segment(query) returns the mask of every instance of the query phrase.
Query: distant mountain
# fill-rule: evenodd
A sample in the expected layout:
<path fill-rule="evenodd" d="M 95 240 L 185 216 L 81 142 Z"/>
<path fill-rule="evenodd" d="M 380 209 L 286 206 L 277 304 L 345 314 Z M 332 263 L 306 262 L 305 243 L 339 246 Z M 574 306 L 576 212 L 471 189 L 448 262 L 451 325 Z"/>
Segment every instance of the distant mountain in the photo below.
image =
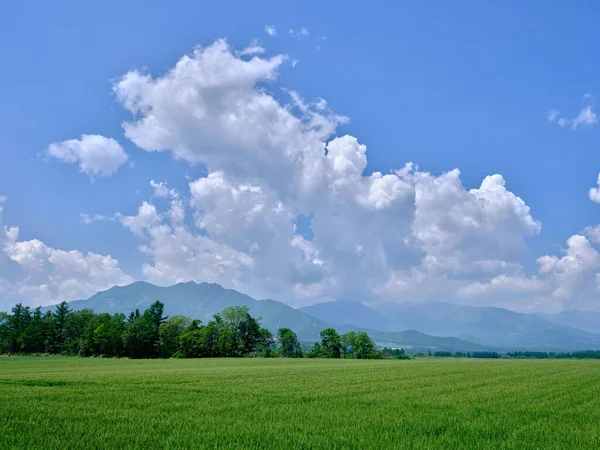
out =
<path fill-rule="evenodd" d="M 252 316 L 262 318 L 261 324 L 274 332 L 281 327 L 288 327 L 294 329 L 298 335 L 308 340 L 317 339 L 320 331 L 329 326 L 321 320 L 305 315 L 293 308 L 282 303 L 271 300 L 258 300 L 234 290 L 224 288 L 218 284 L 210 283 L 181 283 L 168 287 L 161 287 L 145 282 L 137 282 L 121 287 L 116 286 L 106 291 L 99 292 L 88 299 L 69 302 L 73 309 L 91 309 L 97 312 L 107 312 L 113 314 L 117 312 L 128 314 L 136 309 L 142 310 L 150 306 L 154 301 L 159 300 L 165 304 L 165 315 L 184 315 L 207 322 L 212 319 L 213 315 L 219 312 L 227 306 L 247 306 Z"/>
<path fill-rule="evenodd" d="M 301 309 L 326 322 L 343 323 L 354 326 L 374 328 L 380 330 L 394 330 L 411 329 L 437 336 L 451 336 L 482 345 L 502 350 L 565 351 L 600 348 L 600 334 L 590 332 L 593 326 L 590 322 L 588 330 L 567 326 L 570 322 L 565 318 L 563 323 L 552 321 L 534 314 L 523 314 L 501 308 L 489 307 L 475 307 L 436 302 L 422 304 L 414 303 L 383 303 L 369 307 L 365 305 L 358 306 L 354 303 L 338 301 Z"/>
<path fill-rule="evenodd" d="M 299 311 L 317 318 L 329 323 L 339 325 L 351 325 L 380 330 L 383 331 L 393 329 L 390 322 L 387 317 L 379 313 L 360 302 L 340 301 L 334 302 L 320 303 L 305 307 L 299 308 Z M 396 328 L 397 330 L 406 328 Z"/>
<path fill-rule="evenodd" d="M 537 315 L 550 322 L 558 324 L 577 328 L 586 331 L 594 333 L 600 333 L 600 313 L 589 311 L 568 310 L 557 314 L 539 314 Z"/>
<path fill-rule="evenodd" d="M 177 284 L 169 287 L 161 287 L 145 282 L 137 282 L 126 286 L 113 288 L 96 294 L 88 299 L 69 302 L 73 309 L 91 309 L 98 313 L 105 312 L 113 314 L 117 312 L 128 314 L 136 309 L 143 310 L 156 300 L 162 301 L 165 305 L 165 314 L 170 315 L 184 315 L 206 322 L 227 306 L 247 306 L 252 316 L 262 318 L 261 324 L 275 333 L 282 327 L 288 327 L 294 330 L 302 341 L 314 342 L 320 339 L 319 334 L 321 330 L 332 326 L 342 333 L 352 330 L 368 332 L 378 345 L 404 348 L 413 351 L 443 350 L 450 351 L 467 351 L 488 350 L 484 346 L 459 339 L 425 335 L 417 331 L 373 330 L 371 325 L 376 323 L 377 313 L 372 312 L 372 320 L 365 322 L 368 326 L 341 325 L 340 321 L 327 321 L 313 316 L 274 300 L 258 300 L 234 290 L 224 288 L 218 284 L 202 283 L 198 284 L 193 282 Z M 365 315 L 369 307 L 356 303 L 354 313 L 359 315 L 361 306 Z M 354 310 L 349 309 L 348 315 Z"/>

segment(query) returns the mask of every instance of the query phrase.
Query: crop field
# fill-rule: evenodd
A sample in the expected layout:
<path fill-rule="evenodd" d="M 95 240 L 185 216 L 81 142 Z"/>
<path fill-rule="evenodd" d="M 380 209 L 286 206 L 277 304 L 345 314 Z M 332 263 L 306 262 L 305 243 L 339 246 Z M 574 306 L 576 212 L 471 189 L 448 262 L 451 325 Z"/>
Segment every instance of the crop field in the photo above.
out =
<path fill-rule="evenodd" d="M 0 448 L 115 448 L 286 448 L 353 448 L 357 449 L 412 448 L 437 449 L 511 448 L 528 449 L 600 448 L 600 365 L 597 361 L 551 360 L 477 360 L 431 359 L 399 361 L 245 359 L 149 360 L 0 357 Z"/>

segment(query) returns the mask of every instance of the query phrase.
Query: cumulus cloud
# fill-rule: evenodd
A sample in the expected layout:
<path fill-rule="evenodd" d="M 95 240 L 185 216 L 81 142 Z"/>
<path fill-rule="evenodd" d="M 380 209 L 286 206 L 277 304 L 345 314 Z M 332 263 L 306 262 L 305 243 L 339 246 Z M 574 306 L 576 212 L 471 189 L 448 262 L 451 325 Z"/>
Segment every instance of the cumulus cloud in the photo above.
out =
<path fill-rule="evenodd" d="M 277 35 L 277 31 L 275 26 L 273 25 L 266 25 L 265 27 L 265 31 L 269 36 L 273 37 Z"/>
<path fill-rule="evenodd" d="M 348 119 L 331 111 L 324 99 L 306 101 L 295 91 L 285 91 L 291 100 L 286 104 L 268 90 L 286 56 L 244 58 L 222 39 L 181 58 L 172 69 L 157 77 L 134 70 L 119 79 L 113 90 L 133 118 L 124 124 L 126 136 L 147 152 L 166 151 L 192 164 L 203 163 L 209 174 L 189 182 L 189 202 L 162 183 L 152 182 L 155 198 L 171 198 L 171 205 L 160 207 L 146 200 L 134 215 L 118 217 L 122 224 L 140 239 L 140 250 L 152 260 L 143 267 L 148 280 L 166 284 L 185 280 L 214 281 L 260 296 L 269 296 L 297 305 L 332 299 L 381 300 L 461 300 L 474 303 L 487 301 L 468 293 L 489 291 L 488 283 L 498 291 L 518 278 L 525 293 L 535 289 L 536 281 L 528 282 L 519 261 L 526 252 L 524 239 L 540 232 L 541 226 L 523 200 L 508 189 L 506 181 L 500 174 L 489 175 L 474 189 L 465 189 L 457 169 L 437 175 L 423 171 L 411 163 L 388 173 L 367 173 L 367 147 L 352 135 L 335 136 Z M 295 225 L 299 215 L 311 218 L 302 230 Z M 193 220 L 185 220 L 188 206 Z"/>
<path fill-rule="evenodd" d="M 37 239 L 19 241 L 19 227 L 3 225 L 3 207 L 0 208 L 0 289 L 4 302 L 0 307 L 9 307 L 16 302 L 22 302 L 31 305 L 44 305 L 84 298 L 89 296 L 100 290 L 107 289 L 115 285 L 127 284 L 133 281 L 131 277 L 122 272 L 118 265 L 118 261 L 108 255 L 102 255 L 92 252 L 84 253 L 74 250 L 69 251 L 51 248 Z"/>
<path fill-rule="evenodd" d="M 107 138 L 100 135 L 82 135 L 80 139 L 73 139 L 51 144 L 48 148 L 46 154 L 50 157 L 69 164 L 78 164 L 80 171 L 92 176 L 101 175 L 108 176 L 117 171 L 119 167 L 127 161 L 128 156 L 118 142 L 111 138 Z"/>

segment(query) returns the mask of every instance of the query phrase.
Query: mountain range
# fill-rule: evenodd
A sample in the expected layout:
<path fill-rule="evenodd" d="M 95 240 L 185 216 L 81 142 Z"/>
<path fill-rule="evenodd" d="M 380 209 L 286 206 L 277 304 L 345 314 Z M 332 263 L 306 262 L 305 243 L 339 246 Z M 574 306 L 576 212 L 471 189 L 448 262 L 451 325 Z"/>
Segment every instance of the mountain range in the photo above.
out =
<path fill-rule="evenodd" d="M 127 314 L 136 309 L 143 310 L 156 300 L 161 300 L 165 305 L 165 313 L 169 315 L 184 315 L 207 322 L 215 314 L 227 306 L 247 306 L 254 317 L 260 317 L 262 325 L 275 333 L 279 327 L 288 327 L 294 330 L 301 341 L 312 342 L 319 340 L 319 334 L 322 329 L 332 326 L 342 333 L 350 331 L 367 331 L 378 345 L 404 348 L 410 351 L 465 351 L 500 350 L 568 351 L 600 348 L 600 313 L 576 311 L 567 311 L 560 314 L 524 314 L 501 308 L 465 306 L 441 302 L 423 303 L 381 303 L 370 305 L 357 302 L 338 301 L 318 304 L 296 309 L 275 300 L 258 300 L 237 291 L 212 283 L 181 283 L 168 287 L 161 287 L 145 282 L 136 282 L 126 286 L 116 287 L 98 293 L 87 299 L 70 302 L 72 309 L 91 309 L 96 312 L 121 313 Z"/>
<path fill-rule="evenodd" d="M 368 327 L 384 331 L 399 330 L 410 328 L 435 336 L 449 336 L 501 350 L 567 351 L 600 348 L 600 314 L 579 311 L 557 314 L 526 314 L 496 307 L 474 307 L 441 302 L 419 303 L 381 303 L 370 306 L 342 301 L 318 304 L 300 309 L 302 312 L 330 323 Z"/>

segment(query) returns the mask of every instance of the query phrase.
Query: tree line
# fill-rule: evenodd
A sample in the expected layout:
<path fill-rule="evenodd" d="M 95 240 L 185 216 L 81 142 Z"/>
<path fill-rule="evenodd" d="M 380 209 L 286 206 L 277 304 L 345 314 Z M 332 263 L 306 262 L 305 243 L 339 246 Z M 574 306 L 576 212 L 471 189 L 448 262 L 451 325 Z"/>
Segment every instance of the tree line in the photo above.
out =
<path fill-rule="evenodd" d="M 243 357 L 247 356 L 268 357 L 350 358 L 359 359 L 390 358 L 409 358 L 402 349 L 376 349 L 375 345 L 366 332 L 351 332 L 341 335 L 331 327 L 320 332 L 321 340 L 308 349 L 302 347 L 295 332 L 288 328 L 279 328 L 275 336 L 267 329 L 260 326 L 260 320 L 251 316 L 246 306 L 231 306 L 224 309 L 205 324 L 200 321 L 179 315 L 168 317 L 164 315 L 164 303 L 157 301 L 142 312 L 136 310 L 127 316 L 121 313 L 111 314 L 105 313 L 97 314 L 88 309 L 74 311 L 64 301 L 52 311 L 43 312 L 40 307 L 33 309 L 19 304 L 12 308 L 11 313 L 0 313 L 0 354 L 52 354 L 86 356 L 144 358 L 162 358 Z"/>
<path fill-rule="evenodd" d="M 420 353 L 416 353 L 414 357 L 424 356 L 443 357 L 466 358 L 475 358 L 496 359 L 500 358 L 523 359 L 600 359 L 600 350 L 587 350 L 583 351 L 563 352 L 516 351 L 512 352 L 507 352 L 503 354 L 494 351 L 462 352 L 436 351 L 428 354 Z"/>

